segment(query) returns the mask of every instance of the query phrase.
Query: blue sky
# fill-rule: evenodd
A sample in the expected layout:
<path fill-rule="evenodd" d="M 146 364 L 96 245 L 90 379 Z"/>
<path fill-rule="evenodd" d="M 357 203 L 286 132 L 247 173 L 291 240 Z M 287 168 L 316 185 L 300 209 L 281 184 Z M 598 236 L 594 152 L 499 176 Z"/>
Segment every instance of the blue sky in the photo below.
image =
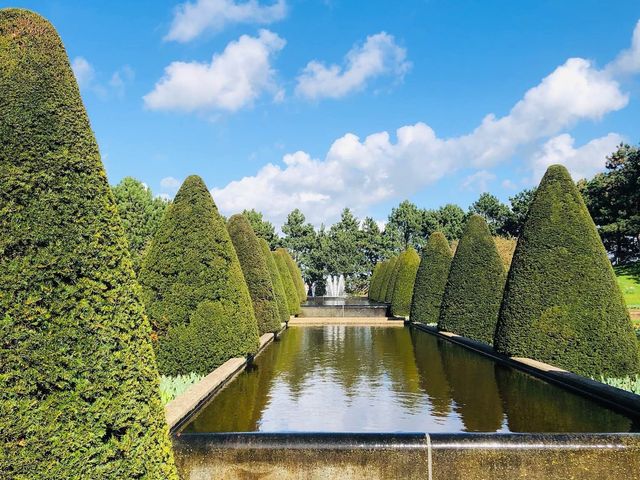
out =
<path fill-rule="evenodd" d="M 565 163 L 576 177 L 590 176 L 603 168 L 605 156 L 621 141 L 638 144 L 640 109 L 640 3 L 636 0 L 603 0 L 387 1 L 294 0 L 86 1 L 24 0 L 12 4 L 34 10 L 51 20 L 61 35 L 74 66 L 111 183 L 131 175 L 147 183 L 155 193 L 173 196 L 180 181 L 193 172 L 202 176 L 225 214 L 256 207 L 277 224 L 296 206 L 315 224 L 333 222 L 345 205 L 382 221 L 392 206 L 407 197 L 425 208 L 455 202 L 466 208 L 485 189 L 504 199 L 537 182 L 548 163 Z"/>

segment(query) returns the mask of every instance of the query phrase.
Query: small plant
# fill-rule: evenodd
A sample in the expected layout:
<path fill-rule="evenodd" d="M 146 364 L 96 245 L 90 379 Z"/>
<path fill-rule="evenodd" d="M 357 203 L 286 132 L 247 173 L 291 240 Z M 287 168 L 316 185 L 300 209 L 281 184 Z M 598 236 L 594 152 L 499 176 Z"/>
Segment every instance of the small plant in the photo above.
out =
<path fill-rule="evenodd" d="M 601 378 L 596 380 L 608 385 L 624 390 L 628 391 L 635 394 L 640 395 L 640 375 L 633 376 L 627 376 L 619 378 L 611 378 L 599 377 Z"/>
<path fill-rule="evenodd" d="M 160 375 L 160 394 L 163 405 L 167 404 L 190 388 L 193 385 L 201 381 L 205 377 L 192 372 L 184 375 L 170 376 Z"/>

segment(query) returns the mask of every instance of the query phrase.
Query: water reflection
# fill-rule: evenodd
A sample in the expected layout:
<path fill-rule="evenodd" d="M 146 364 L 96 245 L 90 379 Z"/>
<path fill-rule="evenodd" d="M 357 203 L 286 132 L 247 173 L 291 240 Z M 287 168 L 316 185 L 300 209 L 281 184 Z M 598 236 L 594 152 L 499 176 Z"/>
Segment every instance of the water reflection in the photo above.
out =
<path fill-rule="evenodd" d="M 402 328 L 336 326 L 296 327 L 287 330 L 280 341 L 269 347 L 247 371 L 243 373 L 213 399 L 185 429 L 194 432 L 266 431 L 333 431 L 337 432 L 394 431 L 455 432 L 460 431 L 512 431 L 516 432 L 565 431 L 627 431 L 637 429 L 630 420 L 592 402 L 513 370 L 494 364 L 491 360 L 425 333 Z"/>

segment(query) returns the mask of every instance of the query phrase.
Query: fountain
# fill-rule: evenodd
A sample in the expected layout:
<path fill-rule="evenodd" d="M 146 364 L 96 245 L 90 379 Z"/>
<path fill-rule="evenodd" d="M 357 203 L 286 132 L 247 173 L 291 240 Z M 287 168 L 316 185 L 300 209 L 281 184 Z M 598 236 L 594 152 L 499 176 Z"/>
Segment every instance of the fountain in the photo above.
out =
<path fill-rule="evenodd" d="M 332 297 L 345 297 L 345 282 L 344 277 L 342 274 L 338 276 L 332 275 L 328 275 L 325 277 L 326 285 L 326 291 L 325 296 Z"/>

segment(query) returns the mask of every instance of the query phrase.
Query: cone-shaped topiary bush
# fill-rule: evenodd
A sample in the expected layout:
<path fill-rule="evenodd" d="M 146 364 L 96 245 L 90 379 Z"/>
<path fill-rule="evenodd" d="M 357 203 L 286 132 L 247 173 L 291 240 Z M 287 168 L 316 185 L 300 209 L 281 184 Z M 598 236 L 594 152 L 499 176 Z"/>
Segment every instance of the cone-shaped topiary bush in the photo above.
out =
<path fill-rule="evenodd" d="M 388 262 L 384 272 L 384 276 L 381 283 L 379 301 L 389 303 L 391 301 L 386 299 L 391 297 L 392 292 L 391 287 L 391 282 L 394 272 L 397 261 L 397 257 L 392 257 Z"/>
<path fill-rule="evenodd" d="M 307 298 L 306 291 L 304 281 L 299 267 L 295 261 L 291 256 L 288 250 L 284 248 L 280 248 L 276 249 L 282 252 L 293 281 L 296 288 L 296 290 L 300 303 L 306 302 Z"/>
<path fill-rule="evenodd" d="M 468 220 L 452 261 L 439 316 L 438 328 L 490 344 L 492 344 L 506 277 L 504 266 L 485 220 L 480 215 L 472 215 Z"/>
<path fill-rule="evenodd" d="M 376 280 L 376 284 L 374 290 L 374 296 L 375 296 L 374 300 L 377 302 L 384 302 L 383 294 L 387 292 L 383 292 L 383 286 L 384 282 L 389 266 L 389 260 L 384 260 L 386 261 L 381 262 L 381 266 L 379 274 Z"/>
<path fill-rule="evenodd" d="M 395 258 L 392 266 L 388 284 L 385 294 L 385 302 L 391 304 L 393 300 L 393 296 L 397 279 L 399 267 L 400 267 L 399 256 Z"/>
<path fill-rule="evenodd" d="M 605 250 L 580 194 L 566 169 L 558 164 L 548 168 L 537 190 L 516 248 L 505 292 L 498 325 L 495 334 L 495 345 L 498 351 L 511 355 L 529 357 L 589 376 L 621 376 L 639 372 L 638 346 L 627 310 Z"/>
<path fill-rule="evenodd" d="M 437 323 L 453 255 L 446 237 L 440 232 L 435 232 L 430 235 L 422 253 L 421 261 L 416 277 L 412 301 L 410 317 L 412 321 L 427 323 Z"/>
<path fill-rule="evenodd" d="M 368 298 L 373 301 L 377 301 L 377 296 L 379 295 L 379 291 L 382 269 L 383 271 L 383 262 L 378 262 L 375 266 L 371 275 L 370 280 L 368 292 Z"/>
<path fill-rule="evenodd" d="M 279 314 L 272 282 L 262 248 L 246 216 L 241 214 L 237 214 L 230 217 L 227 223 L 227 228 L 239 259 L 243 274 L 249 290 L 260 335 L 269 332 L 277 332 L 280 328 Z"/>
<path fill-rule="evenodd" d="M 219 359 L 226 359 L 255 352 L 258 341 L 258 330 L 248 289 L 234 248 L 225 225 L 203 180 L 197 176 L 189 176 L 182 185 L 164 216 L 142 265 L 140 276 L 146 308 L 158 338 L 157 350 L 160 373 L 167 375 L 192 373 L 207 374 L 221 364 Z M 183 331 L 190 326 L 192 316 L 200 304 L 206 301 L 220 302 L 221 306 L 214 311 L 228 313 L 233 319 L 210 318 L 210 322 L 223 322 L 234 327 L 238 342 L 228 344 L 221 338 L 209 336 L 205 339 L 211 354 L 201 355 L 197 370 L 189 357 L 180 357 L 187 350 L 177 347 L 180 338 L 186 338 L 196 333 Z M 201 351 L 206 352 L 204 344 Z"/>
<path fill-rule="evenodd" d="M 392 314 L 397 317 L 405 317 L 409 316 L 414 286 L 415 281 L 420 262 L 420 257 L 416 251 L 411 246 L 408 249 L 401 253 L 398 259 L 397 276 L 394 289 L 391 308 Z"/>
<path fill-rule="evenodd" d="M 287 299 L 287 302 L 290 315 L 297 315 L 301 313 L 301 306 L 299 296 L 288 266 L 286 258 L 287 253 L 282 249 L 278 249 L 274 252 L 271 252 L 275 261 L 281 277 Z"/>
<path fill-rule="evenodd" d="M 43 18 L 26 10 L 0 9 L 0 339 L 0 387 L 0 477 L 19 479 L 120 478 L 177 479 L 160 397 L 158 374 L 150 338 L 151 330 L 141 302 L 124 233 L 83 103 L 64 47 L 54 28 Z"/>
<path fill-rule="evenodd" d="M 278 309 L 279 321 L 282 322 L 289 322 L 289 312 L 286 295 L 281 277 L 278 268 L 271 252 L 267 241 L 262 238 L 258 238 L 259 243 L 264 255 L 272 282 L 274 288 L 274 292 L 276 296 L 276 301 Z"/>

